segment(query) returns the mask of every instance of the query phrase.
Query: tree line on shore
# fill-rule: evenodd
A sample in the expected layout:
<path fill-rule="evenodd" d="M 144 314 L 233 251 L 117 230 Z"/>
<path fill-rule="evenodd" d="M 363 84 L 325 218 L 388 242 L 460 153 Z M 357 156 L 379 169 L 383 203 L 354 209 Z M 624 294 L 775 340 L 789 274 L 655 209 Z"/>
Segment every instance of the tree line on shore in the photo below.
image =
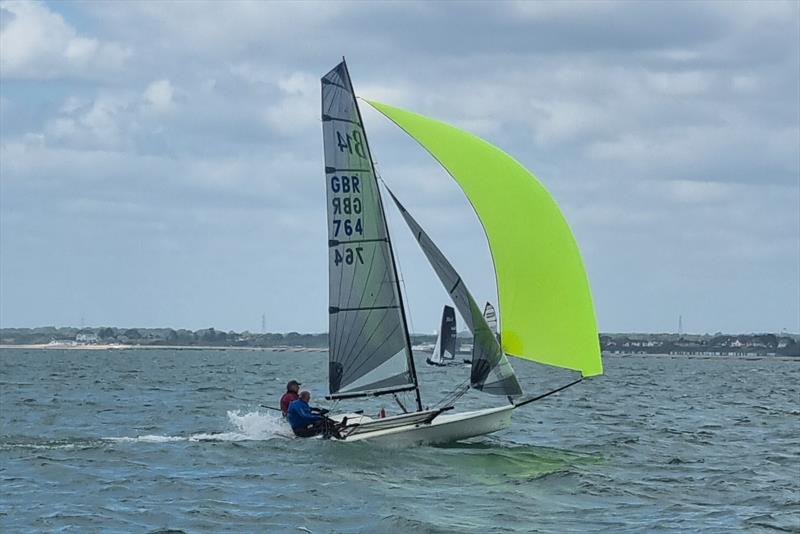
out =
<path fill-rule="evenodd" d="M 164 328 L 68 327 L 40 327 L 36 328 L 0 328 L 0 344 L 11 345 L 25 345 L 59 343 L 143 345 L 154 346 L 190 346 L 251 347 L 291 347 L 328 348 L 328 333 L 261 333 L 226 331 L 209 328 L 196 330 Z M 608 353 L 741 355 L 765 355 L 800 356 L 800 336 L 793 334 L 775 334 L 769 333 L 732 335 L 719 333 L 698 335 L 694 334 L 643 334 L 609 333 L 600 335 L 601 350 Z M 412 344 L 432 343 L 436 340 L 435 335 L 413 334 Z M 471 339 L 465 332 L 458 335 L 460 343 L 470 343 Z"/>
<path fill-rule="evenodd" d="M 282 333 L 258 333 L 226 331 L 209 328 L 196 330 L 164 328 L 131 328 L 97 327 L 76 328 L 72 327 L 42 327 L 38 328 L 0 328 L 0 344 L 45 344 L 53 342 L 70 342 L 116 344 L 179 346 L 232 346 L 255 347 L 299 346 L 312 348 L 319 347 L 327 347 L 328 341 L 327 333 L 319 334 L 304 334 L 296 332 Z"/>
<path fill-rule="evenodd" d="M 800 357 L 800 336 L 793 334 L 758 333 L 754 334 L 717 334 L 600 334 L 600 342 L 603 352 L 615 354 L 660 354 L 726 356 L 748 355 L 763 356 L 787 356 Z"/>

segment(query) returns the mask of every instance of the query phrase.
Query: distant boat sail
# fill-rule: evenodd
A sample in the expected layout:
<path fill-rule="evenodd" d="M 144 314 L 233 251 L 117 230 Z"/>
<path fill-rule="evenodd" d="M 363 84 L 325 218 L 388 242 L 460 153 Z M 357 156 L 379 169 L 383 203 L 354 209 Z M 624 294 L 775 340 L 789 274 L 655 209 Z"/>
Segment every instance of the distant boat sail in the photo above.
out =
<path fill-rule="evenodd" d="M 498 334 L 497 313 L 489 303 L 482 312 L 454 267 L 395 196 L 389 193 L 474 338 L 469 384 L 458 388 L 431 408 L 423 408 L 393 251 L 371 153 L 346 64 L 342 62 L 322 78 L 322 115 L 327 197 L 329 268 L 329 398 L 337 400 L 391 394 L 404 413 L 376 420 L 358 413 L 342 413 L 335 416 L 348 422 L 342 432 L 344 442 L 366 440 L 396 444 L 443 443 L 497 431 L 510 425 L 512 410 L 578 383 L 582 378 L 547 393 L 526 398 L 506 354 L 580 372 L 583 377 L 602 374 L 598 336 L 589 286 L 577 246 L 557 205 L 535 177 L 504 152 L 481 139 L 444 123 L 376 102 L 368 102 L 413 137 L 443 165 L 463 189 L 485 229 L 495 266 L 502 328 Z M 509 398 L 508 405 L 469 412 L 448 413 L 468 388 Z M 446 306 L 434 358 L 453 358 L 455 346 L 455 313 Z M 415 393 L 416 410 L 409 410 L 397 395 Z M 444 323 L 452 315 L 452 335 Z"/>
<path fill-rule="evenodd" d="M 498 325 L 496 312 L 494 308 L 488 301 L 485 305 L 483 315 L 491 331 L 496 335 L 498 334 Z"/>
<path fill-rule="evenodd" d="M 439 331 L 434 349 L 431 355 L 426 361 L 429 365 L 445 365 L 450 361 L 455 359 L 456 324 L 455 311 L 451 306 L 444 306 Z"/>

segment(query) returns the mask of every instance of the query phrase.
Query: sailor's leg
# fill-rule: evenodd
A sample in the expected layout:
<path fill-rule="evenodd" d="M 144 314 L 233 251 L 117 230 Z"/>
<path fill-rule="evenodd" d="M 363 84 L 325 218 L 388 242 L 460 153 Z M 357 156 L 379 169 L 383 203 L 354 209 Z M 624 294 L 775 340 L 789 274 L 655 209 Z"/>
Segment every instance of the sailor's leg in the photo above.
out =
<path fill-rule="evenodd" d="M 335 421 L 328 418 L 321 420 L 320 422 L 323 429 L 323 437 L 328 438 L 343 439 L 339 430 L 346 425 L 346 419 L 341 423 L 336 423 Z"/>
<path fill-rule="evenodd" d="M 315 436 L 321 433 L 321 429 L 319 427 L 317 423 L 313 423 L 293 430 L 293 431 L 296 436 L 306 438 Z"/>
<path fill-rule="evenodd" d="M 301 437 L 312 437 L 320 434 L 327 439 L 331 437 L 338 439 L 342 439 L 339 429 L 343 426 L 328 418 L 325 418 L 301 428 L 293 429 L 296 436 Z"/>

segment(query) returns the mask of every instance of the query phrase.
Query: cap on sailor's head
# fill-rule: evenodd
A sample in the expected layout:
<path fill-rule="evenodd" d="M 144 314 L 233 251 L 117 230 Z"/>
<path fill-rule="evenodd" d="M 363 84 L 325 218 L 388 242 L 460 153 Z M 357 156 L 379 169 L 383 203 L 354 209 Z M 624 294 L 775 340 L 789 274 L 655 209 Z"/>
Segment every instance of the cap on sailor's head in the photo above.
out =
<path fill-rule="evenodd" d="M 302 384 L 296 380 L 290 380 L 287 384 L 286 388 L 289 389 L 293 386 L 298 386 L 298 387 Z"/>

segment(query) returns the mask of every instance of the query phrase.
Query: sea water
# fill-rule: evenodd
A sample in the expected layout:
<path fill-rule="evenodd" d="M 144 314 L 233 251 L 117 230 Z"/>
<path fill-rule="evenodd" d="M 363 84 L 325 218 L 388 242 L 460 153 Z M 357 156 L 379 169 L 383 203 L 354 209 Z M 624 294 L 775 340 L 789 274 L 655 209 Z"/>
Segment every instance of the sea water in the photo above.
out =
<path fill-rule="evenodd" d="M 515 411 L 510 429 L 450 446 L 396 449 L 294 437 L 279 415 L 260 405 L 276 405 L 287 380 L 298 378 L 324 406 L 326 353 L 229 350 L 48 350 L 1 349 L 0 354 L 0 527 L 3 532 L 396 532 L 400 533 L 499 532 L 800 532 L 800 361 L 772 359 L 697 359 L 650 356 L 618 356 L 605 358 L 605 374 Z M 434 404 L 468 377 L 469 367 L 429 368 L 420 353 L 417 360 L 425 404 Z M 572 376 L 515 360 L 514 364 L 528 393 L 540 393 L 569 381 Z M 391 398 L 338 404 L 337 409 L 400 410 Z M 501 404 L 505 401 L 470 391 L 458 404 L 465 409 Z"/>

